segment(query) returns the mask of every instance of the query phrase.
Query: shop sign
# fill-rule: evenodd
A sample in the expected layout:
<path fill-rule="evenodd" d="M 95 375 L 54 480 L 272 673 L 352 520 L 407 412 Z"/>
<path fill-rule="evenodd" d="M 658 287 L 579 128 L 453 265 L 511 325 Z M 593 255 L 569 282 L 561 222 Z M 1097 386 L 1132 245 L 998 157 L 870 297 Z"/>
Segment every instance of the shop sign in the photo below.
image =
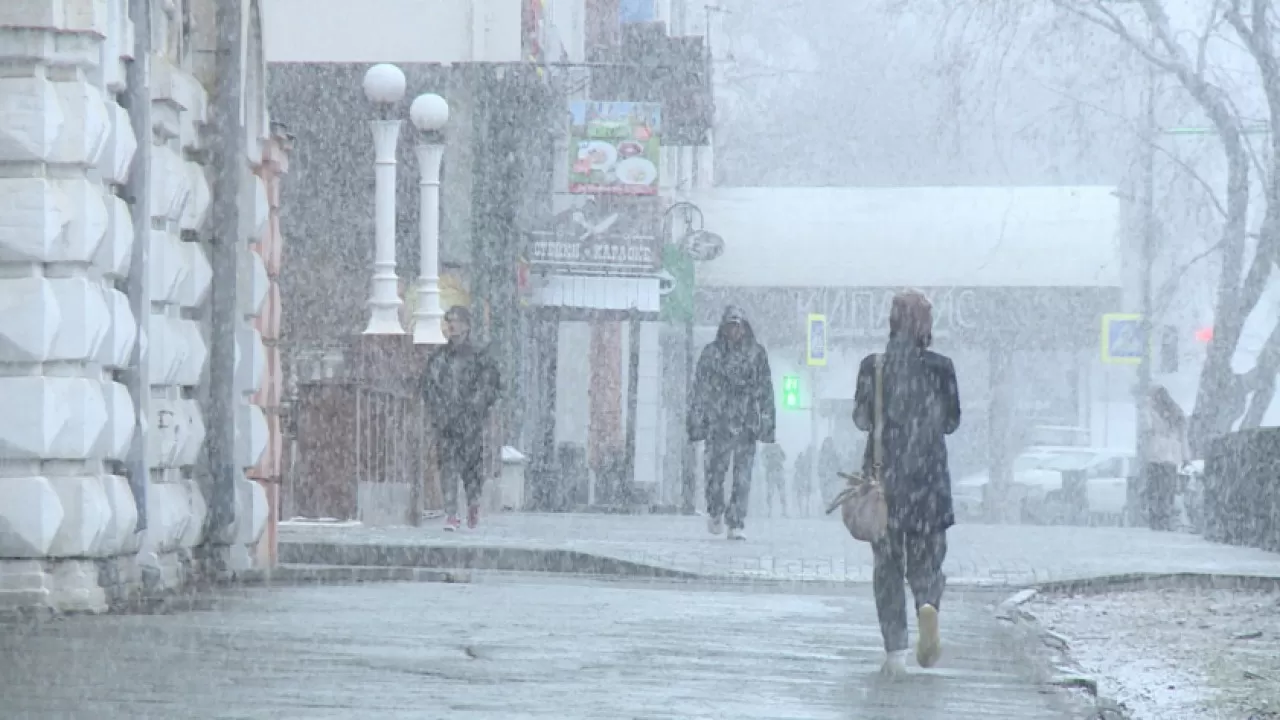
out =
<path fill-rule="evenodd" d="M 658 198 L 611 198 L 606 202 L 591 202 L 585 207 L 561 213 L 550 227 L 530 232 L 528 258 L 531 266 L 546 271 L 574 274 L 652 275 L 662 268 L 662 222 L 661 205 Z"/>

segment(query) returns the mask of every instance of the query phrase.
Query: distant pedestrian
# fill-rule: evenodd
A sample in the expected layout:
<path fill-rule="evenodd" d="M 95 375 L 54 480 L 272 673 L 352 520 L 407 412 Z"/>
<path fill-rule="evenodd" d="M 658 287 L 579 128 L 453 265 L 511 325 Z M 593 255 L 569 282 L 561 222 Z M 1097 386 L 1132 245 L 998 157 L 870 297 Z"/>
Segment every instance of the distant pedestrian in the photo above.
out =
<path fill-rule="evenodd" d="M 828 502 L 843 490 L 846 485 L 846 481 L 840 477 L 839 472 L 846 472 L 851 469 L 844 466 L 842 457 L 836 447 L 835 441 L 831 436 L 827 436 L 822 442 L 818 457 L 818 480 L 824 503 Z"/>
<path fill-rule="evenodd" d="M 814 450 L 810 447 L 802 451 L 797 457 L 794 464 L 794 478 L 793 487 L 796 497 L 796 506 L 801 517 L 810 517 L 812 502 L 812 478 Z"/>
<path fill-rule="evenodd" d="M 705 482 L 709 532 L 719 535 L 727 523 L 730 539 L 742 540 L 757 442 L 774 443 L 776 412 L 770 366 L 766 350 L 756 339 L 749 323 L 740 309 L 730 306 L 725 311 L 715 340 L 704 348 L 698 360 L 690 400 L 687 431 L 691 442 L 705 441 Z M 732 489 L 726 510 L 724 482 L 731 463 L 733 472 Z"/>
<path fill-rule="evenodd" d="M 782 517 L 787 517 L 787 504 L 785 474 L 785 451 L 776 443 L 764 445 L 762 453 L 766 480 L 768 510 L 769 516 L 773 517 L 774 500 L 776 495 L 780 508 Z"/>
<path fill-rule="evenodd" d="M 880 418 L 884 464 L 880 469 L 888 511 L 888 533 L 873 544 L 874 562 L 873 586 L 886 655 L 883 671 L 894 676 L 904 672 L 908 638 L 904 576 L 914 596 L 918 622 L 917 661 L 921 667 L 933 667 L 941 653 L 938 611 L 946 583 L 942 568 L 947 549 L 946 530 L 955 523 L 945 437 L 959 428 L 961 413 L 954 365 L 949 358 L 931 351 L 932 311 L 929 301 L 921 293 L 907 292 L 894 297 L 890 315 L 890 336 L 884 355 L 869 355 L 861 361 L 856 386 L 854 423 L 865 432 Z M 877 363 L 883 363 L 882 408 L 875 408 Z M 872 471 L 873 444 L 868 442 L 863 469 Z"/>
<path fill-rule="evenodd" d="M 471 317 L 468 308 L 456 305 L 447 311 L 444 318 L 444 330 L 448 343 L 433 354 L 427 364 L 422 388 L 427 414 L 435 434 L 440 482 L 446 515 L 445 530 L 454 531 L 461 527 L 458 512 L 458 485 L 461 480 L 466 495 L 468 528 L 475 528 L 478 523 L 484 476 L 484 438 L 490 412 L 500 393 L 500 377 L 497 369 L 485 350 L 476 348 L 471 341 Z"/>
<path fill-rule="evenodd" d="M 1191 460 L 1187 437 L 1187 418 L 1165 387 L 1157 385 L 1151 390 L 1145 410 L 1147 427 L 1147 462 L 1144 469 L 1143 492 L 1149 525 L 1152 530 L 1169 531 L 1174 530 L 1175 504 L 1180 468 Z"/>

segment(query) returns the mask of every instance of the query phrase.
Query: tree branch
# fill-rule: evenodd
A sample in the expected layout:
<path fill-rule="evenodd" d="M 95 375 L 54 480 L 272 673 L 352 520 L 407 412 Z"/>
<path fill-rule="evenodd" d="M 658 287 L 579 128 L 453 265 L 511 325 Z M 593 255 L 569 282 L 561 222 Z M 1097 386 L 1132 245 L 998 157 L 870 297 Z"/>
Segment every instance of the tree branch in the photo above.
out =
<path fill-rule="evenodd" d="M 1221 250 L 1224 242 L 1220 241 L 1197 254 L 1179 267 L 1176 272 L 1166 279 L 1156 294 L 1157 298 L 1154 303 L 1154 316 L 1162 315 L 1174 298 L 1181 283 L 1182 277 L 1196 264 Z"/>

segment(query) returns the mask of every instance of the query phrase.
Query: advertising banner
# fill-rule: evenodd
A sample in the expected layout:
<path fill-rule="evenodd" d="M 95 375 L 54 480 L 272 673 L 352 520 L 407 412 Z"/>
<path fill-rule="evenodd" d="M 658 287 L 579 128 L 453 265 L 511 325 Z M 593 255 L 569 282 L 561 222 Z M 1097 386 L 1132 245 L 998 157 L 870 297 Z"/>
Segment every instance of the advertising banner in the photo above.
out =
<path fill-rule="evenodd" d="M 661 144 L 661 106 L 656 103 L 574 101 L 570 103 L 569 152 L 569 192 L 575 194 L 610 195 L 657 195 L 659 188 Z"/>

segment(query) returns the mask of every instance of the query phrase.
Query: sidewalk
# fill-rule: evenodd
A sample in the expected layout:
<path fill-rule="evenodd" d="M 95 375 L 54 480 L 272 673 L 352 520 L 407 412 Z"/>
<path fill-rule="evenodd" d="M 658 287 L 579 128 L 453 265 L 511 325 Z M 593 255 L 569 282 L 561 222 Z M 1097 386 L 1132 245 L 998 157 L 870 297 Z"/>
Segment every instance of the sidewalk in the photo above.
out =
<path fill-rule="evenodd" d="M 486 517 L 477 532 L 445 533 L 435 521 L 420 527 L 375 528 L 282 523 L 279 531 L 281 562 L 337 565 L 420 564 L 437 567 L 453 563 L 493 569 L 569 571 L 794 581 L 870 582 L 873 559 L 868 545 L 852 541 L 837 518 L 748 520 L 748 542 L 732 542 L 706 534 L 704 518 L 671 515 L 503 514 Z M 1280 554 L 1211 543 L 1196 536 L 1128 528 L 1113 528 L 959 525 L 950 530 L 946 571 L 952 585 L 1013 586 L 1140 573 L 1207 573 L 1280 577 Z"/>
<path fill-rule="evenodd" d="M 1046 692 L 1028 668 L 1023 650 L 998 628 L 983 593 L 955 593 L 943 607 L 945 654 L 939 667 L 894 684 L 880 679 L 881 645 L 869 588 L 800 595 L 645 583 L 643 588 L 579 581 L 550 584 L 409 584 L 239 592 L 217 597 L 202 611 L 166 615 L 69 617 L 56 623 L 0 627 L 0 697 L 4 698 L 3 716 L 14 720 L 222 718 L 280 720 L 555 718 L 559 720 L 641 718 L 936 720 L 973 717 L 989 720 L 1063 720 L 1070 717 L 1064 697 Z"/>
<path fill-rule="evenodd" d="M 1143 590 L 1123 593 L 1069 597 L 1040 594 L 1024 607 L 1046 628 L 1068 639 L 1067 658 L 1085 674 L 1097 677 L 1100 692 L 1127 706 L 1133 720 L 1193 720 L 1197 718 L 1280 718 L 1280 593 L 1209 589 L 1191 593 L 1178 590 Z"/>

